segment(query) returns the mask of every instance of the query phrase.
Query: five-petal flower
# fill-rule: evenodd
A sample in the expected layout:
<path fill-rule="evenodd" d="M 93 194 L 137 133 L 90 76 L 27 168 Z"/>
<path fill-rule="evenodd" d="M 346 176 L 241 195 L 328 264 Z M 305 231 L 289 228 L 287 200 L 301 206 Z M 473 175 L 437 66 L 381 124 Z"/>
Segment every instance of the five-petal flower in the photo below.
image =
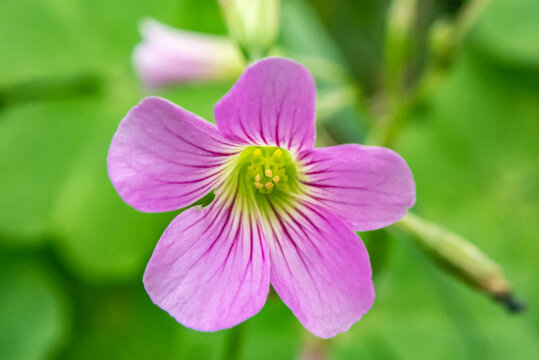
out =
<path fill-rule="evenodd" d="M 415 185 L 409 167 L 398 154 L 386 148 L 349 145 L 314 149 L 316 88 L 312 75 L 301 65 L 286 58 L 267 58 L 249 66 L 234 86 L 215 106 L 216 126 L 166 100 L 156 97 L 145 98 L 126 115 L 113 138 L 108 157 L 109 175 L 120 196 L 138 210 L 150 212 L 170 211 L 187 206 L 213 190 L 216 198 L 209 206 L 189 208 L 176 217 L 162 235 L 147 266 L 143 279 L 146 290 L 154 302 L 187 327 L 209 331 L 231 327 L 256 314 L 264 304 L 271 284 L 282 299 L 306 328 L 316 335 L 326 338 L 345 331 L 371 308 L 374 298 L 370 262 L 366 249 L 354 230 L 371 230 L 388 225 L 400 219 L 415 202 Z"/>

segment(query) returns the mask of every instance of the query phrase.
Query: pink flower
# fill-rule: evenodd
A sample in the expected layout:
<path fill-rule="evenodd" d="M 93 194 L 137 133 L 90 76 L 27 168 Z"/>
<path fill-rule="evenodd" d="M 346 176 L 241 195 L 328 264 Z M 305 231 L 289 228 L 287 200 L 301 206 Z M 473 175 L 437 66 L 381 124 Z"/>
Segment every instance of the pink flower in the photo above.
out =
<path fill-rule="evenodd" d="M 328 338 L 345 331 L 371 308 L 374 298 L 370 263 L 366 249 L 354 230 L 371 230 L 386 226 L 400 219 L 415 202 L 415 187 L 412 175 L 406 163 L 398 154 L 386 148 L 346 145 L 314 149 L 316 86 L 311 75 L 302 65 L 286 58 L 267 58 L 249 66 L 234 86 L 215 106 L 216 126 L 172 103 L 157 97 L 145 98 L 126 115 L 113 138 L 108 157 L 109 175 L 118 192 L 127 203 L 140 211 L 161 212 L 185 207 L 213 190 L 216 199 L 206 208 L 192 207 L 176 217 L 162 235 L 147 266 L 143 279 L 145 287 L 152 300 L 184 325 L 198 330 L 211 331 L 231 327 L 256 314 L 264 305 L 271 283 L 276 291 L 305 327 L 317 336 Z"/>
<path fill-rule="evenodd" d="M 245 66 L 241 55 L 235 44 L 228 38 L 171 28 L 154 20 L 145 20 L 140 28 L 143 36 L 143 42 L 136 47 L 133 56 L 134 65 L 137 72 L 146 86 L 154 88 L 175 83 L 223 79 L 237 76 Z"/>

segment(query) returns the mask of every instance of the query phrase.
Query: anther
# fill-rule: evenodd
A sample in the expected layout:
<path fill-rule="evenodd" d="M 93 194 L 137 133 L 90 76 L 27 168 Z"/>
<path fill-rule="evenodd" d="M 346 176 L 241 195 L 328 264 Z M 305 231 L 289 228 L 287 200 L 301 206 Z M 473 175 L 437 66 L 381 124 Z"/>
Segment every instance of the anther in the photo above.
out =
<path fill-rule="evenodd" d="M 265 184 L 266 189 L 271 190 L 274 186 L 275 185 L 271 182 L 269 182 Z"/>
<path fill-rule="evenodd" d="M 266 169 L 265 171 L 265 175 L 268 177 L 272 177 L 272 170 L 270 169 Z"/>
<path fill-rule="evenodd" d="M 258 148 L 254 150 L 254 155 L 257 156 L 261 156 L 262 154 L 262 153 L 261 149 Z"/>
<path fill-rule="evenodd" d="M 277 176 L 273 177 L 273 179 L 272 179 L 274 183 L 278 183 L 280 179 L 279 175 L 275 175 Z"/>
<path fill-rule="evenodd" d="M 259 183 L 260 181 L 260 174 L 257 174 L 255 177 L 255 183 Z"/>
<path fill-rule="evenodd" d="M 282 155 L 282 151 L 280 149 L 276 149 L 273 155 L 277 157 L 280 157 Z"/>
<path fill-rule="evenodd" d="M 264 186 L 263 184 L 259 183 L 255 183 L 255 187 L 258 189 L 262 189 Z"/>

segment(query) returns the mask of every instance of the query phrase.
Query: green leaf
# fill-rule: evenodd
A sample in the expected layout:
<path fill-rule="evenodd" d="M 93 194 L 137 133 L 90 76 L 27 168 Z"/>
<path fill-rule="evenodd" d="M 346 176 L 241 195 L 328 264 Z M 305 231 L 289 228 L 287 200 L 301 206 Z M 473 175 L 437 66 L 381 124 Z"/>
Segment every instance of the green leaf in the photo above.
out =
<path fill-rule="evenodd" d="M 61 180 L 68 174 L 74 158 L 87 134 L 90 127 L 92 118 L 96 114 L 95 110 L 96 102 L 91 100 L 82 100 L 50 103 L 36 103 L 10 109 L 0 114 L 0 167 L 2 174 L 0 178 L 0 232 L 4 235 L 0 242 L 15 244 L 40 243 L 44 235 L 50 232 L 50 214 L 56 197 L 61 188 Z"/>
<path fill-rule="evenodd" d="M 539 34 L 539 2 L 535 0 L 500 0 L 491 1 L 479 20 L 473 31 L 471 39 L 473 44 L 483 51 L 503 62 L 532 69 L 539 70 L 539 48 L 538 44 Z"/>
<path fill-rule="evenodd" d="M 24 360 L 43 359 L 56 352 L 66 333 L 68 323 L 65 294 L 61 286 L 48 268 L 42 264 L 28 259 L 23 259 L 19 256 L 12 256 L 5 253 L 0 255 L 2 270 L 0 274 L 0 317 L 1 321 L 0 332 L 0 358 L 4 360 Z"/>
<path fill-rule="evenodd" d="M 140 20 L 146 17 L 152 17 L 171 25 L 180 25 L 178 21 L 184 3 L 176 0 L 166 0 L 134 2 L 127 0 L 110 1 L 102 0 L 82 0 L 78 1 L 60 0 L 27 0 L 23 2 L 16 0 L 4 0 L 0 14 L 0 41 L 3 55 L 0 59 L 0 84 L 11 84 L 30 79 L 99 71 L 105 72 L 113 79 L 131 74 L 131 52 L 140 38 L 138 27 Z M 200 9 L 198 15 L 205 13 L 206 9 Z"/>
<path fill-rule="evenodd" d="M 303 340 L 302 338 L 306 331 L 293 314 L 279 298 L 275 292 L 271 291 L 268 299 L 264 307 L 261 312 L 245 323 L 241 325 L 243 337 L 241 349 L 241 354 L 243 359 L 287 359 L 298 358 Z"/>
<path fill-rule="evenodd" d="M 66 350 L 62 353 L 62 358 L 84 360 L 102 359 L 107 360 L 160 359 L 164 360 L 185 359 L 220 359 L 222 345 L 227 331 L 212 333 L 199 332 L 184 327 L 178 323 L 164 311 L 153 304 L 145 292 L 141 284 L 136 286 L 106 287 L 79 286 L 74 294 L 80 309 L 76 340 L 70 343 Z"/>

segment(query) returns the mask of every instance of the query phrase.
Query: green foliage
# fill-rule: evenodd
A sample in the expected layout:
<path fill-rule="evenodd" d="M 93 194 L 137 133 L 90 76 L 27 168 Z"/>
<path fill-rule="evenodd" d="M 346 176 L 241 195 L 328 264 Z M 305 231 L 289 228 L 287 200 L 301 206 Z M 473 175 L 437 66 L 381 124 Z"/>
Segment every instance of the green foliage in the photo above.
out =
<path fill-rule="evenodd" d="M 17 254 L 0 254 L 2 269 L 0 273 L 0 285 L 3 289 L 0 293 L 0 317 L 2 325 L 0 329 L 0 358 L 6 360 L 23 360 L 40 359 L 53 354 L 65 335 L 68 325 L 68 305 L 64 290 L 50 267 L 30 255 L 23 258 Z"/>
<path fill-rule="evenodd" d="M 139 40 L 137 25 L 143 17 L 153 17 L 172 26 L 218 34 L 226 32 L 217 3 L 188 0 L 129 1 L 81 0 L 3 0 L 0 16 L 0 203 L 0 359 L 193 359 L 220 359 L 236 352 L 242 359 L 296 358 L 307 341 L 304 329 L 279 299 L 272 295 L 262 312 L 237 329 L 204 334 L 183 327 L 150 302 L 140 282 L 144 266 L 163 229 L 177 213 L 143 215 L 121 202 L 106 174 L 106 154 L 118 122 L 147 92 L 141 89 L 131 67 L 131 51 Z M 481 294 L 477 294 L 435 268 L 401 233 L 378 233 L 366 235 L 375 270 L 376 304 L 363 320 L 328 344 L 331 359 L 497 359 L 538 357 L 539 290 L 534 277 L 537 261 L 539 150 L 539 66 L 539 7 L 536 0 L 493 0 L 467 38 L 454 68 L 427 100 L 405 119 L 410 125 L 397 139 L 396 146 L 414 172 L 418 193 L 416 211 L 470 239 L 504 267 L 519 296 L 529 301 L 530 311 L 513 318 Z M 356 142 L 365 137 L 366 111 L 356 79 L 368 95 L 378 89 L 383 67 L 383 24 L 388 2 L 316 1 L 284 0 L 279 49 L 305 63 L 316 74 L 321 98 L 335 101 L 351 95 L 353 102 L 327 113 L 319 124 L 319 143 L 328 145 L 332 139 Z M 229 83 L 176 86 L 158 93 L 211 121 L 213 104 L 230 88 Z M 95 87 L 64 96 L 66 85 L 87 76 Z"/>
<path fill-rule="evenodd" d="M 402 138 L 398 148 L 413 169 L 418 191 L 418 210 L 428 218 L 436 221 L 469 239 L 504 266 L 519 296 L 529 300 L 531 309 L 537 307 L 537 287 L 531 286 L 528 275 L 535 270 L 537 245 L 535 239 L 539 210 L 536 206 L 539 192 L 535 184 L 539 173 L 535 164 L 539 161 L 539 154 L 535 138 L 538 131 L 539 106 L 537 83 L 533 76 L 520 78 L 514 71 L 497 67 L 488 59 L 475 57 L 466 51 L 455 69 L 423 112 L 417 115 L 414 125 Z M 477 295 L 466 291 L 433 273 L 429 282 L 438 282 L 439 300 L 447 309 L 450 319 L 461 332 L 460 340 L 467 349 L 469 357 L 483 356 L 492 359 L 503 359 L 511 356 L 513 343 L 518 341 L 519 358 L 533 358 L 536 351 L 537 333 L 529 331 L 537 321 L 537 313 L 533 310 L 519 318 L 512 318 Z M 425 274 L 430 264 L 423 264 Z M 427 285 L 429 278 L 420 281 Z M 512 345 L 502 338 L 510 338 Z M 510 75 L 511 83 L 506 80 Z"/>
<path fill-rule="evenodd" d="M 148 359 L 152 358 L 163 359 L 187 359 L 199 357 L 206 359 L 216 359 L 220 357 L 222 345 L 226 336 L 226 332 L 212 333 L 197 333 L 181 327 L 167 314 L 152 304 L 141 285 L 137 281 L 136 285 L 108 287 L 82 286 L 76 286 L 73 296 L 78 302 L 79 317 L 74 329 L 77 334 L 77 339 L 69 344 L 62 354 L 61 358 L 68 359 Z"/>
<path fill-rule="evenodd" d="M 0 240 L 14 245 L 41 242 L 46 234 L 50 232 L 51 213 L 54 202 L 63 185 L 61 181 L 67 176 L 73 163 L 73 156 L 80 148 L 90 128 L 90 120 L 97 115 L 95 101 L 82 100 L 52 103 L 36 103 L 10 108 L 1 113 L 0 130 L 0 168 L 5 169 L 0 179 L 2 205 L 0 209 L 0 232 L 7 237 Z"/>
<path fill-rule="evenodd" d="M 479 20 L 472 38 L 481 49 L 491 56 L 510 65 L 532 69 L 539 70 L 539 48 L 538 44 L 539 24 L 539 7 L 536 0 L 498 0 L 493 2 L 486 10 Z"/>

